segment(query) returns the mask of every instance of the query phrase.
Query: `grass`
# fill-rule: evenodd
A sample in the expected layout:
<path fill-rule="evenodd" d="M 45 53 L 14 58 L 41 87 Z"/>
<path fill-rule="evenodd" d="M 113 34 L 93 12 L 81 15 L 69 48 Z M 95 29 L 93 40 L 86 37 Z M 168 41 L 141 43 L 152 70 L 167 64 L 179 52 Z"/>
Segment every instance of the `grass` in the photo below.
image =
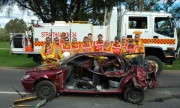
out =
<path fill-rule="evenodd" d="M 10 54 L 10 42 L 0 42 L 0 63 L 0 67 L 21 67 L 25 68 L 37 66 L 38 64 L 34 62 L 33 62 L 32 58 L 27 58 L 27 55 L 23 54 L 24 55 Z M 7 48 L 5 49 L 1 49 L 2 48 Z"/>
<path fill-rule="evenodd" d="M 32 58 L 27 58 L 27 55 L 18 55 L 14 54 L 10 55 L 10 51 L 6 49 L 7 50 L 0 50 L 0 67 L 26 67 L 24 68 L 29 67 L 33 67 L 38 65 L 37 63 L 33 62 Z"/>
<path fill-rule="evenodd" d="M 0 42 L 0 48 L 6 48 L 10 49 L 10 42 Z"/>
<path fill-rule="evenodd" d="M 29 67 L 37 66 L 38 64 L 34 62 L 33 62 L 32 58 L 27 58 L 27 55 L 23 54 L 24 55 L 20 55 L 14 54 L 10 55 L 10 49 L 9 51 L 10 46 L 9 42 L 0 42 L 0 48 L 8 48 L 6 49 L 0 49 L 0 67 L 26 67 L 24 68 Z M 163 62 L 163 70 L 180 70 L 180 59 L 176 59 L 176 61 L 174 62 L 172 67 L 167 67 Z"/>
<path fill-rule="evenodd" d="M 163 70 L 180 70 L 180 58 L 176 59 L 173 63 L 172 67 L 167 67 L 165 63 L 163 63 Z"/>

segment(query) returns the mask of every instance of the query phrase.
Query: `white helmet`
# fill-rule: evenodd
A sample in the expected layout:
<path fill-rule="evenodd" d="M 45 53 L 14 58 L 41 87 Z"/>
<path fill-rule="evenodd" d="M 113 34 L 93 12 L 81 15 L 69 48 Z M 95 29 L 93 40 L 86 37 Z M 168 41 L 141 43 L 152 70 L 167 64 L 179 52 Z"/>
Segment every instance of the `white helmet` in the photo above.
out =
<path fill-rule="evenodd" d="M 70 52 L 65 52 L 62 54 L 64 58 L 68 58 L 70 56 Z"/>

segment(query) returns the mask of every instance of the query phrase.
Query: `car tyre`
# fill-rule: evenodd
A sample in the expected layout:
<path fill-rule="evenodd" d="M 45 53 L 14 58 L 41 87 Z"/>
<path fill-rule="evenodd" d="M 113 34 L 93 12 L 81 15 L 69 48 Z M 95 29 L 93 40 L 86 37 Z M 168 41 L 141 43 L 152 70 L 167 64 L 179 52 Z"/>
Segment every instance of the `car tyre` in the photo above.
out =
<path fill-rule="evenodd" d="M 144 90 L 136 88 L 127 88 L 124 93 L 124 97 L 125 101 L 135 104 L 137 104 L 143 101 L 145 93 L 144 94 Z"/>
<path fill-rule="evenodd" d="M 45 97 L 47 101 L 51 100 L 55 97 L 57 92 L 56 89 L 55 85 L 51 82 L 49 81 L 42 81 L 38 83 L 36 89 L 36 96 L 40 99 L 45 99 Z"/>
<path fill-rule="evenodd" d="M 145 60 L 150 60 L 155 61 L 156 64 L 158 68 L 156 72 L 156 75 L 159 76 L 161 74 L 162 70 L 162 63 L 160 59 L 158 57 L 154 56 L 149 56 L 145 57 Z"/>

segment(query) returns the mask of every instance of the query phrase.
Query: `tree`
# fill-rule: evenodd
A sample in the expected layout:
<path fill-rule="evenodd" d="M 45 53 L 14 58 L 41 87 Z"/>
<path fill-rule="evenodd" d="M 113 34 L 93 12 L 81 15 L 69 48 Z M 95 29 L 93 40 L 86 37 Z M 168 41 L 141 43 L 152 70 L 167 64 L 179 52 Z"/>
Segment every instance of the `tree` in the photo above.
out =
<path fill-rule="evenodd" d="M 4 29 L 0 29 L 0 41 L 9 41 L 10 35 L 10 33 L 25 33 L 23 32 L 27 31 L 27 26 L 25 22 L 21 19 L 22 20 L 15 18 L 17 19 L 13 19 L 8 22 L 5 26 Z"/>
<path fill-rule="evenodd" d="M 100 22 L 102 24 L 104 17 L 105 13 L 111 11 L 113 6 L 116 6 L 120 4 L 120 3 L 126 5 L 127 9 L 131 11 L 156 11 L 159 5 L 158 5 L 160 0 L 1 0 L 0 7 L 7 5 L 11 6 L 15 4 L 17 4 L 21 10 L 23 10 L 27 9 L 33 11 L 35 15 L 39 17 L 43 22 L 47 23 L 57 21 L 66 21 L 66 22 L 74 20 L 77 21 L 88 21 L 88 19 L 93 19 L 94 23 L 95 22 L 100 19 L 101 19 Z M 164 9 L 166 9 L 173 4 L 176 0 L 168 0 L 161 5 L 164 5 L 165 3 Z"/>
<path fill-rule="evenodd" d="M 177 28 L 180 28 L 180 6 L 178 7 L 174 7 L 170 10 L 170 14 L 171 12 L 175 21 L 175 24 Z"/>
<path fill-rule="evenodd" d="M 27 26 L 25 22 L 21 19 L 16 19 L 18 18 L 14 19 L 13 19 L 8 22 L 5 26 L 5 30 L 9 33 L 23 33 L 27 30 Z"/>
<path fill-rule="evenodd" d="M 6 29 L 0 29 L 0 41 L 9 41 L 10 35 L 4 30 Z"/>
<path fill-rule="evenodd" d="M 2 6 L 7 5 L 11 6 L 15 4 L 19 4 L 18 5 L 22 10 L 27 9 L 28 9 L 34 12 L 34 14 L 38 16 L 43 22 L 52 22 L 56 20 L 70 21 L 73 20 L 81 20 L 86 21 L 90 18 L 91 18 L 90 16 L 95 19 L 99 17 L 98 16 L 102 17 L 105 7 L 108 7 L 108 9 L 111 9 L 117 1 L 124 1 L 122 0 L 2 0 Z"/>

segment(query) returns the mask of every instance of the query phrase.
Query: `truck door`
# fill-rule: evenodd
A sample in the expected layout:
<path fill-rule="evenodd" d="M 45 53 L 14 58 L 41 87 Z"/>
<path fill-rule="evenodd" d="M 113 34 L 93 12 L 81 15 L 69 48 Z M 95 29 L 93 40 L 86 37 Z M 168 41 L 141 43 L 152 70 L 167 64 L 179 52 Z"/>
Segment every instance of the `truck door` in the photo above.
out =
<path fill-rule="evenodd" d="M 135 15 L 137 16 L 133 15 L 127 15 L 127 23 L 126 30 L 125 30 L 128 38 L 134 38 L 135 34 L 140 34 L 142 40 L 143 39 L 147 39 L 151 36 L 149 36 L 150 34 L 149 27 L 150 29 L 149 22 L 149 16 L 143 16 L 137 15 L 139 16 Z"/>
<path fill-rule="evenodd" d="M 157 46 L 161 47 L 163 50 L 167 50 L 168 46 L 170 48 L 172 48 L 176 49 L 177 45 L 177 35 L 175 35 L 174 30 L 173 24 L 171 19 L 167 17 L 161 17 L 153 16 L 153 23 L 152 36 L 151 38 L 153 39 L 152 43 Z"/>
<path fill-rule="evenodd" d="M 23 53 L 25 50 L 25 42 L 26 44 L 25 39 L 25 34 L 23 33 L 11 33 L 10 36 L 10 40 L 11 52 L 14 53 L 18 53 L 16 54 L 20 53 Z"/>

